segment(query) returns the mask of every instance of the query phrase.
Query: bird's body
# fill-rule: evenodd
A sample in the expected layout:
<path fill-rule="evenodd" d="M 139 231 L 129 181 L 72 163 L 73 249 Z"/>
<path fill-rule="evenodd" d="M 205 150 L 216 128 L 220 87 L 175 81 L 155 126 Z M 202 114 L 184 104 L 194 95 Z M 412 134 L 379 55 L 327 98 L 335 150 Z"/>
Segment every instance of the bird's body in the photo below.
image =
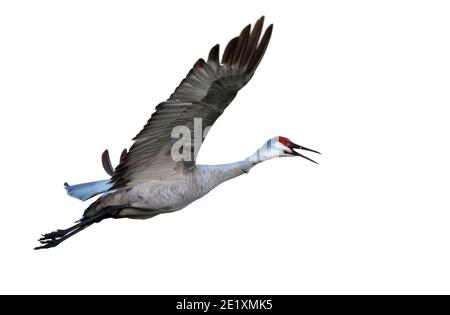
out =
<path fill-rule="evenodd" d="M 122 152 L 120 164 L 113 170 L 107 150 L 102 157 L 103 166 L 111 178 L 105 180 L 71 186 L 66 183 L 66 189 L 70 195 L 84 201 L 101 194 L 99 199 L 91 204 L 77 224 L 67 229 L 45 234 L 40 240 L 42 245 L 36 249 L 54 247 L 89 226 L 108 218 L 147 219 L 159 214 L 173 212 L 183 208 L 205 195 L 223 182 L 249 172 L 254 165 L 272 158 L 286 156 L 300 156 L 309 159 L 293 149 L 300 149 L 317 152 L 298 145 L 283 137 L 276 137 L 268 141 L 250 157 L 234 163 L 219 165 L 196 165 L 195 159 L 208 130 L 236 96 L 237 92 L 249 82 L 264 55 L 272 33 L 272 24 L 268 27 L 262 36 L 263 18 L 260 18 L 252 29 L 249 25 L 235 38 L 230 41 L 223 54 L 222 61 L 219 61 L 219 45 L 213 46 L 206 61 L 200 58 L 167 101 L 160 103 L 142 131 L 135 137 L 131 150 Z"/>
<path fill-rule="evenodd" d="M 191 171 L 176 178 L 164 178 L 137 183 L 131 187 L 109 194 L 101 199 L 95 208 L 90 208 L 85 215 L 88 217 L 93 216 L 107 205 L 130 205 L 118 212 L 114 217 L 119 218 L 146 219 L 162 213 L 174 212 L 183 208 L 200 198 L 222 183 L 235 177 L 239 176 L 248 172 L 255 163 L 245 160 L 239 162 L 221 165 L 198 165 Z"/>

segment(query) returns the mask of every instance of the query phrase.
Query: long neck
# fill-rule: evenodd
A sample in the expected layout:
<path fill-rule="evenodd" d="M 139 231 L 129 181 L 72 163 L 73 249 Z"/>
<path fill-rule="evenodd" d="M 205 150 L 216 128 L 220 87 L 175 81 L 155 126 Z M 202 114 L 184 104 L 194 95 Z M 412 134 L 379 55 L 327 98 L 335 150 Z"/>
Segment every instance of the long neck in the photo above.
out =
<path fill-rule="evenodd" d="M 218 165 L 197 165 L 198 175 L 200 176 L 207 186 L 211 186 L 211 189 L 219 184 L 241 175 L 249 172 L 252 167 L 262 162 L 273 158 L 278 156 L 273 149 L 267 147 L 267 143 L 265 145 L 256 151 L 255 153 L 243 160 L 231 163 Z"/>
<path fill-rule="evenodd" d="M 277 157 L 281 157 L 279 152 L 274 146 L 274 144 L 273 139 L 271 139 L 268 141 L 252 155 L 247 158 L 246 160 L 253 162 L 254 165 Z"/>

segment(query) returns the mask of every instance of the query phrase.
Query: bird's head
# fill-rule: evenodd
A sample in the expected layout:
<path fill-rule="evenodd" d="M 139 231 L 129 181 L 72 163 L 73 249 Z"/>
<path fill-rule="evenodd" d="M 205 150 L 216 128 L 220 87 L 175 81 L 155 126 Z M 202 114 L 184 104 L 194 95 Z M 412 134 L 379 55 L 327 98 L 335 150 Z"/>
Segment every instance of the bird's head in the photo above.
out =
<path fill-rule="evenodd" d="M 294 149 L 312 152 L 319 154 L 321 154 L 321 153 L 315 150 L 310 149 L 300 145 L 296 144 L 289 139 L 285 137 L 279 136 L 280 137 L 275 137 L 274 140 L 276 140 L 279 145 L 279 149 L 281 152 L 282 156 L 298 156 L 306 159 L 314 163 L 318 164 L 317 162 L 303 155 L 299 152 Z"/>
<path fill-rule="evenodd" d="M 314 153 L 321 154 L 320 152 L 313 150 L 297 144 L 293 142 L 289 139 L 285 137 L 279 136 L 273 138 L 269 140 L 257 151 L 253 157 L 255 159 L 258 161 L 262 161 L 270 159 L 277 157 L 289 157 L 296 156 L 304 158 L 308 160 L 317 164 L 317 162 L 299 152 L 305 151 L 309 151 Z"/>

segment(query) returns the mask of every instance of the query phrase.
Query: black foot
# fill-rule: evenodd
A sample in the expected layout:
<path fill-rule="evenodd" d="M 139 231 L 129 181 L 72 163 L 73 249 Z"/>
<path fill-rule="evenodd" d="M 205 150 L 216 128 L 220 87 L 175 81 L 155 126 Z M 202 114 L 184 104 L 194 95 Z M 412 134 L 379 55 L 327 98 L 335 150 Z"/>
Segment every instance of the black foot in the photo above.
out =
<path fill-rule="evenodd" d="M 63 230 L 57 230 L 53 232 L 45 234 L 39 239 L 41 246 L 35 248 L 35 250 L 46 249 L 58 246 L 62 242 L 83 230 L 92 224 L 97 223 L 107 218 L 111 218 L 115 217 L 120 210 L 127 206 L 121 205 L 123 206 L 108 206 L 102 209 L 99 213 L 92 217 L 87 218 L 85 217 L 81 219 L 78 223 L 71 227 L 67 229 Z"/>
<path fill-rule="evenodd" d="M 40 237 L 39 241 L 41 241 L 47 239 L 53 239 L 62 237 L 71 231 L 65 230 L 58 230 L 47 234 L 43 234 L 41 239 Z"/>
<path fill-rule="evenodd" d="M 56 247 L 62 241 L 60 241 L 53 239 L 40 239 L 41 244 L 44 244 L 41 246 L 35 247 L 34 250 L 46 249 L 54 247 Z"/>
<path fill-rule="evenodd" d="M 39 242 L 43 245 L 33 249 L 37 250 L 55 247 L 65 240 L 69 234 L 73 231 L 74 231 L 74 227 L 69 229 L 63 230 L 59 230 L 49 233 L 42 235 L 42 236 L 39 240 Z"/>

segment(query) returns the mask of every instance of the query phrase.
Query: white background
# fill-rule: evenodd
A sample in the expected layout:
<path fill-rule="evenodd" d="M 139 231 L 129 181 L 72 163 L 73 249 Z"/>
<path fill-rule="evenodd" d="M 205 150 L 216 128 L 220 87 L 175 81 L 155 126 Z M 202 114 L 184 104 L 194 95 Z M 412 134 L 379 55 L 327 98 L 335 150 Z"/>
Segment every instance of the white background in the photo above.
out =
<path fill-rule="evenodd" d="M 447 1 L 228 1 L 75 1 L 4 1 L 0 6 L 0 134 L 1 140 L 0 293 L 148 293 L 171 294 L 450 293 L 449 111 L 450 103 L 450 8 Z M 283 135 L 300 144 L 322 151 L 318 166 L 298 157 L 273 160 L 254 167 L 250 174 L 226 183 L 184 210 L 145 221 L 111 220 L 95 225 L 51 251 L 33 251 L 40 233 L 70 226 L 88 205 L 67 197 L 61 184 L 105 179 L 99 156 L 108 147 L 115 164 L 122 149 L 129 146 L 158 103 L 166 99 L 199 57 L 204 57 L 216 42 L 223 46 L 247 24 L 265 14 L 267 22 L 275 24 L 273 36 L 265 57 L 251 82 L 239 95 L 211 131 L 198 159 L 202 163 L 226 163 L 247 157 L 272 136 Z"/>

